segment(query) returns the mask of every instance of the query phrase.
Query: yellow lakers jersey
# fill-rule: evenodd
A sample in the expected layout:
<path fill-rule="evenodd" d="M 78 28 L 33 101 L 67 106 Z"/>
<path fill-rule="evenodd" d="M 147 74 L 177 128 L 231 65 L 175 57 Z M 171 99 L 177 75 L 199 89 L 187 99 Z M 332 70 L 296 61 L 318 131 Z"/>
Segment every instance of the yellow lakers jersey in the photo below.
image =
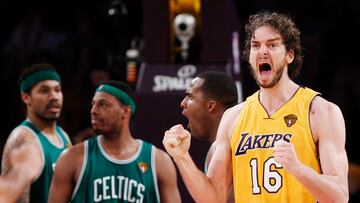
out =
<path fill-rule="evenodd" d="M 245 104 L 238 117 L 230 141 L 232 153 L 233 173 L 235 201 L 239 203 L 312 203 L 317 201 L 306 188 L 294 177 L 283 169 L 281 165 L 275 162 L 273 155 L 273 151 L 274 143 L 279 140 L 284 140 L 293 144 L 298 158 L 302 163 L 320 173 L 320 165 L 317 152 L 310 129 L 309 114 L 311 101 L 318 93 L 308 88 L 300 87 L 290 100 L 286 103 L 271 116 L 269 116 L 259 100 L 259 91 L 246 99 Z"/>

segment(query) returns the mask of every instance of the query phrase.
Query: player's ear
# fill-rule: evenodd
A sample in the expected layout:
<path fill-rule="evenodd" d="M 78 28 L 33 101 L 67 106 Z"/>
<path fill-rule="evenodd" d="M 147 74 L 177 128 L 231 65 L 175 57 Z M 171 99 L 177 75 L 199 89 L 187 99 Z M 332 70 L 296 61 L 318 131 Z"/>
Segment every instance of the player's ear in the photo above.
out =
<path fill-rule="evenodd" d="M 207 107 L 208 112 L 210 112 L 210 113 L 214 111 L 216 107 L 217 103 L 217 102 L 213 100 L 209 100 L 206 104 L 206 109 Z"/>
<path fill-rule="evenodd" d="M 124 108 L 124 115 L 127 117 L 131 118 L 132 113 L 131 108 L 130 106 L 126 106 L 126 108 Z"/>
<path fill-rule="evenodd" d="M 22 92 L 21 94 L 21 98 L 23 102 L 27 105 L 30 104 L 30 94 L 26 92 Z"/>
<path fill-rule="evenodd" d="M 120 117 L 122 120 L 126 119 L 130 120 L 132 114 L 131 113 L 131 107 L 126 105 L 121 104 L 121 113 Z"/>
<path fill-rule="evenodd" d="M 293 59 L 294 61 L 295 54 L 293 49 L 292 49 L 288 51 L 286 56 L 286 60 L 288 64 L 292 63 Z"/>

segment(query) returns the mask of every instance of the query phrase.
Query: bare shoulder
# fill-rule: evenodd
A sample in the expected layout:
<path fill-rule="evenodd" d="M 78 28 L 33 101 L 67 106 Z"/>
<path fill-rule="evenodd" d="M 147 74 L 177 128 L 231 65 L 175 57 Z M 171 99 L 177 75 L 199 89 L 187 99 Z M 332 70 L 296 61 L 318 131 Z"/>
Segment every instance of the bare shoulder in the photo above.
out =
<path fill-rule="evenodd" d="M 316 96 L 313 100 L 311 104 L 310 111 L 310 122 L 312 133 L 313 131 L 314 140 L 317 141 L 321 135 L 335 135 L 335 133 L 329 133 L 332 131 L 336 132 L 339 130 L 343 131 L 341 134 L 345 133 L 345 125 L 344 119 L 340 107 L 335 104 L 325 99 L 320 96 Z"/>
<path fill-rule="evenodd" d="M 170 156 L 162 150 L 158 148 L 155 147 L 155 162 L 157 174 L 161 177 L 167 178 L 165 177 L 170 174 L 172 175 L 176 173 L 176 170 L 173 162 Z"/>
<path fill-rule="evenodd" d="M 80 174 L 83 163 L 84 157 L 84 143 L 79 143 L 77 144 L 72 146 L 64 150 L 61 154 L 56 164 L 55 170 L 55 174 L 58 176 L 63 177 L 70 176 L 74 178 L 74 180 L 77 180 Z M 61 171 L 62 172 L 57 172 L 57 171 Z"/>
<path fill-rule="evenodd" d="M 4 147 L 3 155 L 2 160 L 2 174 L 7 174 L 11 168 L 12 167 L 11 157 L 12 156 L 14 151 L 20 152 L 25 150 L 18 150 L 24 147 L 28 149 L 30 148 L 31 149 L 33 153 L 24 153 L 24 156 L 28 156 L 33 155 L 29 158 L 33 159 L 40 159 L 40 162 L 39 160 L 35 160 L 34 164 L 35 163 L 40 163 L 41 166 L 42 159 L 41 161 L 41 149 L 39 144 L 36 138 L 30 130 L 26 128 L 22 127 L 16 127 L 11 133 L 8 138 Z M 34 168 L 36 168 L 41 167 L 39 166 L 34 166 Z M 15 160 L 12 159 L 13 161 L 17 161 Z"/>
<path fill-rule="evenodd" d="M 155 147 L 155 158 L 156 176 L 157 178 L 160 195 L 161 202 L 181 202 L 181 199 L 177 184 L 177 175 L 175 166 L 172 160 L 169 155 L 162 150 L 158 148 Z"/>
<path fill-rule="evenodd" d="M 64 150 L 61 154 L 59 158 L 59 161 L 68 163 L 69 162 L 74 162 L 79 161 L 80 158 L 82 161 L 84 154 L 84 143 L 79 143 L 77 144 L 72 146 Z"/>
<path fill-rule="evenodd" d="M 229 139 L 230 139 L 232 132 L 235 126 L 236 121 L 240 113 L 243 108 L 244 104 L 244 102 L 243 102 L 239 104 L 226 110 L 224 113 L 219 126 L 217 134 L 218 135 L 217 138 L 218 142 L 221 143 L 220 140 L 226 141 Z"/>
<path fill-rule="evenodd" d="M 343 122 L 343 116 L 339 106 L 319 96 L 316 96 L 313 100 L 311 104 L 310 111 L 310 118 L 314 124 L 319 124 L 323 122 L 330 121 Z"/>
<path fill-rule="evenodd" d="M 157 163 L 171 163 L 172 165 L 172 160 L 168 154 L 164 151 L 156 147 L 155 148 L 155 159 Z"/>
<path fill-rule="evenodd" d="M 174 189 L 176 188 L 177 180 L 176 169 L 174 164 L 172 160 L 169 155 L 162 150 L 157 148 L 155 148 L 155 163 L 157 178 L 159 185 L 159 187 L 162 191 L 164 188 L 170 188 Z"/>
<path fill-rule="evenodd" d="M 234 118 L 232 117 L 238 116 L 242 109 L 245 103 L 243 102 L 241 103 L 236 105 L 226 110 L 223 117 L 229 117 Z"/>
<path fill-rule="evenodd" d="M 24 143 L 35 142 L 37 142 L 36 138 L 31 130 L 28 129 L 24 127 L 16 127 L 11 133 L 8 138 L 5 146 L 9 146 L 16 145 L 16 146 L 21 145 Z"/>
<path fill-rule="evenodd" d="M 315 113 L 322 114 L 320 113 L 335 114 L 341 114 L 341 111 L 339 107 L 335 104 L 327 100 L 320 96 L 316 96 L 313 100 L 311 104 L 311 110 L 310 108 L 311 114 L 317 114 Z"/>
<path fill-rule="evenodd" d="M 29 129 L 22 127 L 17 127 L 12 131 L 7 140 L 4 149 L 4 156 L 9 152 L 26 144 L 31 144 L 35 147 L 33 148 L 38 148 L 40 151 L 40 146 L 35 135 Z"/>

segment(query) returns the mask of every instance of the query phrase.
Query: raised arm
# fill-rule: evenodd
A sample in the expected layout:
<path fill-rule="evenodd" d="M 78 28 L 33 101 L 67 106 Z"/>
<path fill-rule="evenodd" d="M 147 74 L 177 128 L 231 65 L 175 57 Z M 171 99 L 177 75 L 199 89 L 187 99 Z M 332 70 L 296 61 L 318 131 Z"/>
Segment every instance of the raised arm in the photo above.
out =
<path fill-rule="evenodd" d="M 317 97 L 313 100 L 310 112 L 310 122 L 311 128 L 315 142 L 317 141 L 318 145 L 322 174 L 319 174 L 312 169 L 299 162 L 293 150 L 289 151 L 293 158 L 288 156 L 287 161 L 279 160 L 283 167 L 295 176 L 316 198 L 320 202 L 333 202 L 339 203 L 348 202 L 349 195 L 348 190 L 348 182 L 347 178 L 348 170 L 348 164 L 347 155 L 345 149 L 345 123 L 340 109 L 334 104 L 327 101 L 320 97 Z M 293 146 L 289 143 L 281 143 L 280 147 L 284 149 L 288 147 L 292 150 Z"/>
<path fill-rule="evenodd" d="M 160 198 L 161 202 L 166 203 L 181 203 L 181 199 L 177 183 L 177 176 L 175 167 L 171 159 L 165 152 L 158 149 L 156 149 L 156 153 L 155 158 L 157 177 L 159 190 L 160 194 Z"/>
<path fill-rule="evenodd" d="M 167 151 L 173 158 L 188 189 L 193 198 L 197 202 L 204 202 L 208 203 L 212 202 L 217 203 L 226 202 L 231 186 L 232 181 L 231 156 L 231 151 L 229 141 L 229 133 L 232 131 L 234 119 L 237 111 L 233 109 L 226 111 L 219 126 L 215 150 L 209 166 L 208 175 L 207 177 L 202 171 L 198 169 L 189 154 L 190 140 L 191 134 L 180 125 L 176 125 L 169 130 L 165 132 L 163 143 Z"/>
<path fill-rule="evenodd" d="M 62 153 L 57 162 L 55 169 L 54 174 L 50 188 L 49 197 L 49 202 L 54 203 L 66 203 L 70 202 L 74 188 L 75 188 L 76 182 L 79 176 L 80 171 L 83 160 L 83 155 L 84 151 L 83 148 L 83 144 L 79 144 L 69 148 Z"/>
<path fill-rule="evenodd" d="M 14 202 L 21 199 L 21 202 L 29 202 L 29 191 L 31 183 L 36 180 L 39 175 L 40 174 L 43 162 L 40 149 L 34 138 L 29 135 L 27 131 L 23 129 L 16 129 L 12 135 L 11 134 L 5 146 L 2 161 L 2 174 L 0 178 L 0 203 L 5 203 Z"/>

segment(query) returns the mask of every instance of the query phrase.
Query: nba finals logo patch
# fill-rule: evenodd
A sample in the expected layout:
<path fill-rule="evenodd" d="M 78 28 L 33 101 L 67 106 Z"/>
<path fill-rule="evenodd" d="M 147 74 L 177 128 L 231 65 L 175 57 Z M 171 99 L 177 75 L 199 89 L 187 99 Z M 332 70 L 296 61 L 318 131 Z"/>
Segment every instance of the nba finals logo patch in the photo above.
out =
<path fill-rule="evenodd" d="M 297 116 L 293 114 L 290 114 L 284 117 L 285 124 L 286 122 L 287 127 L 290 127 L 295 124 L 297 120 Z"/>
<path fill-rule="evenodd" d="M 145 173 L 149 168 L 148 164 L 144 162 L 139 162 L 138 165 L 139 169 L 143 172 L 141 173 Z"/>

